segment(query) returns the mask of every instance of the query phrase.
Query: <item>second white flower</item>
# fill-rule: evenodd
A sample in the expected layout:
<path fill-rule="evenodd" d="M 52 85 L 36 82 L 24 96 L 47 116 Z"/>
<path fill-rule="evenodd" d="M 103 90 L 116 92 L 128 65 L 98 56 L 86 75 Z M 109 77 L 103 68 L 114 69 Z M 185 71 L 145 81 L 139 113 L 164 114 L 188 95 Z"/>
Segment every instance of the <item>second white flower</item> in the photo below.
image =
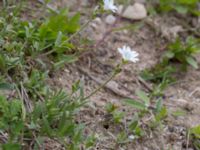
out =
<path fill-rule="evenodd" d="M 117 8 L 114 4 L 114 0 L 103 0 L 104 4 L 104 10 L 111 10 L 112 12 L 116 12 L 117 10 Z"/>

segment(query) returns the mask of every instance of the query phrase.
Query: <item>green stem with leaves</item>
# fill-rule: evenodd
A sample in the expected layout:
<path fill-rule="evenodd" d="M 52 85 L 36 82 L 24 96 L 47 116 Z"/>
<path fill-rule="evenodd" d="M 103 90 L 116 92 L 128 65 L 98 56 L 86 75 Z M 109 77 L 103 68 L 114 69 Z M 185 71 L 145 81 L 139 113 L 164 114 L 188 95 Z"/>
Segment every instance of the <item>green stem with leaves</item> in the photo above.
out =
<path fill-rule="evenodd" d="M 92 16 L 86 23 L 82 25 L 80 29 L 73 34 L 66 40 L 62 42 L 61 46 L 66 43 L 70 41 L 84 30 L 89 24 L 90 23 L 92 22 L 94 17 Z M 51 50 L 46 53 L 42 54 L 42 56 L 46 56 L 51 54 L 57 50 L 55 49 L 53 49 Z"/>

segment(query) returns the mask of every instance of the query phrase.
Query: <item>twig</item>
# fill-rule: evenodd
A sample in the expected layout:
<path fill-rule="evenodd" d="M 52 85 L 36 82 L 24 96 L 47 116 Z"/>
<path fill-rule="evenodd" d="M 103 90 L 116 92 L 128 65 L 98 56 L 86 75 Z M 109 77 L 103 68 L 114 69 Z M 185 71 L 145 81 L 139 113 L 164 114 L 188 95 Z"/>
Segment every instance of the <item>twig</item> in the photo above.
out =
<path fill-rule="evenodd" d="M 1 130 L 0 133 L 0 139 L 5 143 L 7 143 L 8 138 L 5 134 L 5 132 L 4 134 Z"/>
<path fill-rule="evenodd" d="M 33 108 L 30 101 L 29 97 L 25 89 L 26 88 L 24 88 L 22 83 L 20 83 L 21 88 L 20 91 L 16 85 L 16 89 L 21 100 L 23 100 L 25 107 L 28 112 L 32 112 Z"/>
<path fill-rule="evenodd" d="M 38 91 L 34 89 L 34 91 L 36 94 L 40 99 L 40 100 L 44 102 L 45 100 L 42 96 Z"/>
<path fill-rule="evenodd" d="M 189 145 L 190 133 L 190 129 L 187 134 L 186 141 L 186 150 L 188 150 Z"/>
<path fill-rule="evenodd" d="M 140 77 L 138 77 L 138 81 L 145 86 L 145 89 L 146 87 L 149 92 L 153 92 L 153 88 L 143 79 Z"/>

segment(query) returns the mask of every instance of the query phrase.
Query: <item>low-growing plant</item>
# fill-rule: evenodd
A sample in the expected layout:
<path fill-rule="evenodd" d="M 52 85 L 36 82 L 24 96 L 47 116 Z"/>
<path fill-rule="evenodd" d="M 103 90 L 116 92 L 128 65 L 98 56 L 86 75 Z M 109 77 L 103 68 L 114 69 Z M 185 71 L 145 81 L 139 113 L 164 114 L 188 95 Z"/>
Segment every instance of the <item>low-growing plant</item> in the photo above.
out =
<path fill-rule="evenodd" d="M 57 68 L 69 61 L 76 60 L 77 56 L 74 51 L 75 47 L 70 40 L 70 36 L 76 32 L 80 28 L 79 21 L 80 16 L 79 13 L 69 18 L 67 11 L 63 10 L 57 13 L 48 14 L 47 17 L 40 20 L 35 20 L 27 21 L 20 19 L 20 10 L 15 14 L 15 5 L 8 10 L 6 5 L 0 17 L 0 73 L 1 77 L 0 82 L 0 90 L 12 90 L 16 93 L 10 97 L 0 96 L 0 122 L 1 148 L 5 150 L 15 149 L 17 150 L 31 148 L 36 149 L 40 149 L 44 146 L 44 142 L 49 139 L 56 141 L 66 148 L 64 149 L 76 150 L 80 149 L 81 144 L 83 148 L 89 148 L 95 143 L 95 136 L 85 136 L 83 133 L 84 125 L 80 123 L 76 123 L 75 117 L 79 110 L 86 102 L 84 96 L 82 86 L 78 83 L 72 87 L 72 93 L 68 94 L 59 89 L 57 93 L 48 85 L 46 79 L 49 78 L 49 73 L 53 68 Z"/>
<path fill-rule="evenodd" d="M 52 91 L 57 88 L 51 88 L 46 81 L 49 76 L 49 72 L 55 69 L 58 69 L 68 62 L 72 62 L 78 59 L 79 50 L 72 40 L 78 34 L 91 22 L 97 11 L 101 12 L 105 11 L 112 12 L 116 12 L 118 8 L 114 5 L 114 1 L 105 1 L 100 4 L 100 8 L 95 9 L 89 21 L 81 27 L 79 23 L 80 17 L 79 12 L 69 18 L 68 10 L 53 11 L 40 20 L 25 20 L 20 19 L 20 11 L 14 12 L 13 7 L 6 9 L 7 6 L 13 4 L 4 2 L 4 11 L 0 16 L 0 48 L 1 52 L 0 57 L 0 89 L 12 90 L 16 93 L 8 95 L 8 98 L 0 95 L 0 123 L 1 147 L 5 150 L 15 149 L 17 150 L 30 148 L 35 149 L 42 149 L 46 140 L 52 140 L 57 142 L 63 147 L 70 150 L 87 149 L 93 146 L 95 142 L 95 136 L 86 136 L 83 132 L 84 128 L 84 124 L 76 121 L 76 116 L 80 109 L 85 104 L 87 99 L 94 95 L 121 71 L 121 67 L 129 61 L 135 63 L 139 60 L 137 52 L 132 50 L 129 46 L 125 45 L 121 48 L 118 48 L 118 52 L 122 55 L 122 62 L 116 66 L 113 73 L 110 78 L 87 96 L 84 95 L 82 84 L 79 80 L 72 87 L 72 93 L 67 93 L 61 90 Z M 143 77 L 159 84 L 150 95 L 142 91 L 137 91 L 138 100 L 128 99 L 125 100 L 126 104 L 133 107 L 137 110 L 132 120 L 128 125 L 128 129 L 121 131 L 115 139 L 118 144 L 129 142 L 144 135 L 145 133 L 142 127 L 142 122 L 145 117 L 151 115 L 151 119 L 146 123 L 149 127 L 154 128 L 160 125 L 167 115 L 167 110 L 162 104 L 161 92 L 167 85 L 173 81 L 172 75 L 175 71 L 174 67 L 170 64 L 174 61 L 179 61 L 184 67 L 191 64 L 194 68 L 198 67 L 193 55 L 199 51 L 197 39 L 188 38 L 185 44 L 179 40 L 169 45 L 168 50 L 163 57 L 161 64 L 155 67 L 153 72 L 148 71 L 144 72 Z M 124 112 L 118 111 L 116 106 L 112 104 L 108 104 L 106 108 L 108 114 L 111 114 L 114 123 L 121 123 L 124 116 Z M 180 12 L 184 12 L 180 6 L 178 10 L 179 4 L 187 7 L 192 14 L 198 14 L 194 11 L 191 11 L 196 1 L 189 3 L 182 0 L 173 2 L 178 4 L 167 10 L 175 9 Z M 104 37 L 94 46 L 95 48 L 106 38 Z M 165 5 L 164 1 L 160 0 L 160 6 Z"/>
<path fill-rule="evenodd" d="M 48 138 L 54 139 L 60 142 L 60 145 L 64 145 L 66 149 L 74 150 L 79 149 L 79 146 L 84 143 L 87 143 L 86 146 L 89 147 L 94 143 L 94 138 L 89 137 L 85 138 L 82 132 L 84 125 L 80 123 L 76 124 L 74 117 L 78 112 L 79 108 L 83 106 L 85 102 L 83 99 L 82 94 L 77 95 L 81 89 L 81 87 L 79 87 L 75 89 L 73 93 L 69 95 L 62 91 L 46 94 L 49 95 L 45 97 L 45 101 L 41 101 L 33 102 L 34 107 L 31 112 L 27 111 L 26 104 L 22 102 L 24 101 L 19 99 L 8 101 L 5 97 L 1 96 L 0 99 L 0 115 L 1 113 L 0 123 L 1 133 L 6 133 L 5 140 L 5 144 L 2 144 L 3 149 L 8 150 L 13 147 L 17 150 L 23 149 L 21 147 L 26 147 L 30 142 L 33 143 L 32 147 L 39 149 L 43 143 Z M 41 138 L 45 139 L 40 141 Z M 20 143 L 23 142 L 24 144 Z"/>
<path fill-rule="evenodd" d="M 151 1 L 156 2 L 157 2 L 159 6 L 157 9 L 160 13 L 160 11 L 164 12 L 175 11 L 181 14 L 186 14 L 188 13 L 199 16 L 200 14 L 200 12 L 198 10 L 198 2 L 200 1 L 196 0 L 155 0 L 157 1 L 153 0 Z"/>
<path fill-rule="evenodd" d="M 192 37 L 188 37 L 185 42 L 181 41 L 178 37 L 175 42 L 170 43 L 167 48 L 161 59 L 160 63 L 156 64 L 153 68 L 147 69 L 141 72 L 141 77 L 145 80 L 150 81 L 156 84 L 156 85 L 153 91 L 154 91 L 154 95 L 158 95 L 162 94 L 162 91 L 170 84 L 171 84 L 176 81 L 176 76 L 175 76 L 177 72 L 182 71 L 182 72 L 187 71 L 188 66 L 192 66 L 193 68 L 198 69 L 198 64 L 195 57 L 200 51 L 200 49 L 199 40 Z"/>
<path fill-rule="evenodd" d="M 168 63 L 176 61 L 182 64 L 183 68 L 185 68 L 186 69 L 188 65 L 190 65 L 196 69 L 198 69 L 198 65 L 197 61 L 196 61 L 194 56 L 198 53 L 200 52 L 200 47 L 199 40 L 196 39 L 192 37 L 188 37 L 184 43 L 178 38 L 175 42 L 170 44 L 167 49 L 163 57 L 163 63 L 167 65 Z"/>
<path fill-rule="evenodd" d="M 153 102 L 152 103 L 152 99 L 155 98 L 153 95 L 146 95 L 148 94 L 140 90 L 137 91 L 136 92 L 137 97 L 138 95 L 139 100 L 130 99 L 126 99 L 124 100 L 125 104 L 134 108 L 138 110 L 138 111 L 132 121 L 129 125 L 130 132 L 133 137 L 134 135 L 134 138 L 138 138 L 144 135 L 144 131 L 141 127 L 141 122 L 143 119 L 145 117 L 149 115 L 153 116 L 145 123 L 151 128 L 155 128 L 162 125 L 162 122 L 166 117 L 168 115 L 166 107 L 163 106 L 161 97 L 155 100 L 157 101 Z"/>
<path fill-rule="evenodd" d="M 200 125 L 199 125 L 197 126 L 196 126 L 192 128 L 191 127 L 188 131 L 188 136 L 191 138 L 187 140 L 189 140 L 193 143 L 192 144 L 196 150 L 200 150 Z"/>
<path fill-rule="evenodd" d="M 106 105 L 106 109 L 107 113 L 112 115 L 112 120 L 113 118 L 114 123 L 120 123 L 122 120 L 125 114 L 123 114 L 125 113 L 117 110 L 117 106 L 115 104 L 109 103 Z"/>
<path fill-rule="evenodd" d="M 139 138 L 144 135 L 144 133 L 140 126 L 140 118 L 142 116 L 142 112 L 140 115 L 140 117 L 137 112 L 135 112 L 135 114 L 133 118 L 130 122 L 129 121 L 125 127 L 124 125 L 124 131 L 123 129 L 121 130 L 120 131 L 115 138 L 115 142 L 118 144 L 124 144 L 132 141 Z M 110 103 L 106 105 L 106 109 L 107 113 L 113 118 L 110 118 L 114 124 L 119 124 L 119 122 L 122 126 L 124 123 L 124 117 L 126 116 L 126 112 L 119 111 L 117 106 L 114 104 Z M 106 122 L 106 124 L 109 124 L 111 122 Z"/>

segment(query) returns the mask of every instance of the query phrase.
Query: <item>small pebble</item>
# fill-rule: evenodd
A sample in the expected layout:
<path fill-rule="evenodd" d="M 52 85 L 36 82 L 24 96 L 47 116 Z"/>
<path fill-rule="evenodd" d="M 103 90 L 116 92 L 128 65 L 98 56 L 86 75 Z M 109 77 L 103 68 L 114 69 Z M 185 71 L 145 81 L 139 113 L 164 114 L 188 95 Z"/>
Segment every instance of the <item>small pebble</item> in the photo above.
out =
<path fill-rule="evenodd" d="M 112 15 L 108 15 L 105 19 L 105 21 L 106 23 L 111 25 L 112 23 L 113 25 L 116 20 L 116 17 Z"/>
<path fill-rule="evenodd" d="M 131 5 L 127 7 L 122 15 L 122 17 L 129 19 L 136 20 L 140 20 L 145 18 L 146 16 L 147 18 L 147 11 L 144 5 L 140 3 L 136 3 L 133 5 Z"/>

